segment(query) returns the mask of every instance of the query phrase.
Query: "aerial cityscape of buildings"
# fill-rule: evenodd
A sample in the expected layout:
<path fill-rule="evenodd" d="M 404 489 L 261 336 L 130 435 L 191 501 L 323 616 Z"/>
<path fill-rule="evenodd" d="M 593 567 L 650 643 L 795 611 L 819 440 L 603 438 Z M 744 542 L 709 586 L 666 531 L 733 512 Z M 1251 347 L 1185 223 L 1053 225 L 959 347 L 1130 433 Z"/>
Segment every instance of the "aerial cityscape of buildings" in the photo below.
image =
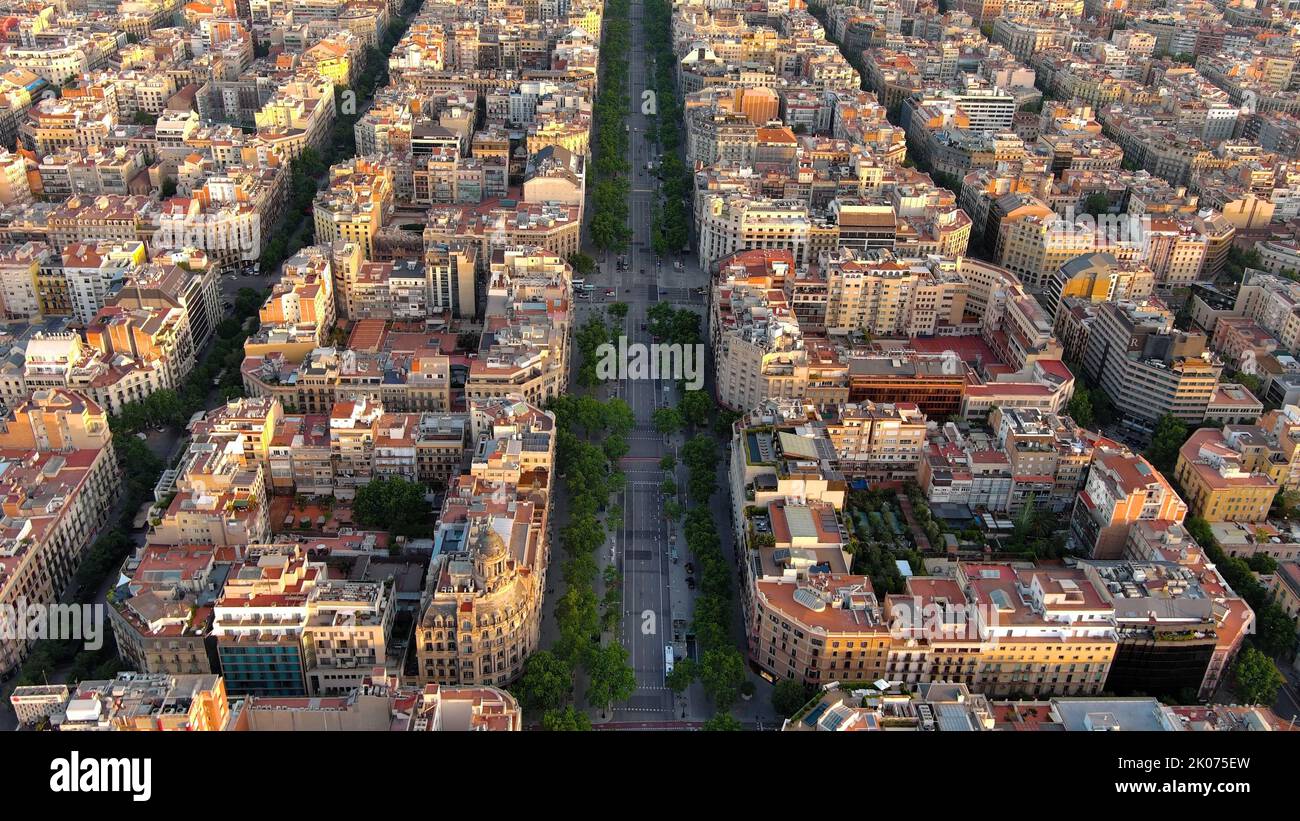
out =
<path fill-rule="evenodd" d="M 1300 711 L 1300 4 L 1264 0 L 0 0 L 0 729 L 30 731 L 536 730 L 1290 731 Z"/>

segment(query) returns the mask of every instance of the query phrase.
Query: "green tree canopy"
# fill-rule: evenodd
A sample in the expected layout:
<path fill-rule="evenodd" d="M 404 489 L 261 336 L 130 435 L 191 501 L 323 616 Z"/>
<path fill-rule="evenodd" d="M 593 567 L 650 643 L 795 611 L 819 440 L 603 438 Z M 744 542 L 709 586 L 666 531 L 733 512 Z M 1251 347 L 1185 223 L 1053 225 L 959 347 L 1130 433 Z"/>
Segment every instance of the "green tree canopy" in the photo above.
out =
<path fill-rule="evenodd" d="M 1273 660 L 1264 653 L 1252 647 L 1247 647 L 1241 653 L 1233 670 L 1235 681 L 1234 690 L 1245 703 L 1270 706 L 1276 701 L 1278 692 L 1284 681 Z"/>
<path fill-rule="evenodd" d="M 1111 207 L 1109 199 L 1104 193 L 1096 192 L 1088 196 L 1085 201 L 1083 209 L 1084 213 L 1095 216 L 1109 212 Z"/>
<path fill-rule="evenodd" d="M 628 664 L 628 652 L 620 643 L 612 642 L 592 652 L 587 670 L 589 678 L 586 696 L 588 703 L 594 706 L 604 707 L 613 703 L 623 701 L 630 697 L 636 688 L 635 674 Z"/>
<path fill-rule="evenodd" d="M 686 422 L 697 429 L 705 427 L 709 422 L 715 410 L 714 403 L 708 392 L 701 390 L 685 390 L 678 406 L 682 416 Z"/>
<path fill-rule="evenodd" d="M 568 261 L 574 272 L 584 277 L 592 273 L 596 267 L 595 260 L 588 254 L 581 252 L 575 252 L 569 256 Z"/>
<path fill-rule="evenodd" d="M 792 716 L 797 712 L 808 702 L 811 697 L 810 689 L 801 681 L 793 679 L 784 679 L 776 684 L 772 694 L 772 705 L 778 714 L 788 718 Z"/>
<path fill-rule="evenodd" d="M 743 655 L 734 647 L 720 647 L 706 651 L 702 661 L 700 677 L 706 692 L 713 700 L 719 710 L 729 709 L 739 695 L 741 686 L 746 679 L 746 667 Z"/>
<path fill-rule="evenodd" d="M 726 712 L 720 712 L 700 725 L 703 731 L 742 731 L 743 727 L 738 719 Z"/>
<path fill-rule="evenodd" d="M 529 657 L 526 662 L 523 674 L 512 690 L 526 713 L 542 712 L 548 714 L 564 705 L 573 687 L 572 670 L 549 650 L 541 650 Z"/>
<path fill-rule="evenodd" d="M 1179 450 L 1188 437 L 1188 429 L 1186 424 L 1170 414 L 1166 414 L 1157 422 L 1151 443 L 1146 452 L 1146 457 L 1157 470 L 1171 476 L 1176 465 Z"/>
<path fill-rule="evenodd" d="M 1094 415 L 1090 392 L 1082 386 L 1078 385 L 1067 406 L 1067 413 L 1080 427 L 1091 428 L 1094 422 Z"/>
<path fill-rule="evenodd" d="M 358 524 L 386 530 L 396 535 L 410 537 L 425 537 L 432 531 L 430 505 L 425 499 L 426 489 L 423 485 L 398 477 L 373 480 L 358 490 L 353 503 L 353 514 Z"/>
<path fill-rule="evenodd" d="M 683 416 L 677 409 L 669 407 L 663 407 L 655 410 L 652 419 L 656 431 L 662 434 L 671 434 L 681 429 L 683 425 Z"/>
<path fill-rule="evenodd" d="M 673 692 L 679 695 L 685 691 L 697 676 L 697 668 L 693 659 L 686 658 L 674 664 L 673 669 L 666 677 L 666 684 Z"/>
<path fill-rule="evenodd" d="M 584 713 L 577 710 L 571 705 L 566 707 L 549 710 L 544 714 L 542 722 L 542 729 L 546 731 L 591 731 L 591 723 L 589 717 Z"/>

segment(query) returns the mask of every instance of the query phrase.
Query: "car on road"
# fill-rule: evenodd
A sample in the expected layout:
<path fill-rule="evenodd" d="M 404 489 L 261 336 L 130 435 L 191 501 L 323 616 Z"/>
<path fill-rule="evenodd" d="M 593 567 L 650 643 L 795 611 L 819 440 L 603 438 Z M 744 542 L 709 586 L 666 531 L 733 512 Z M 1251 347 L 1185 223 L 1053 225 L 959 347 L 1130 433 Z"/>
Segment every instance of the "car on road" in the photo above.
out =
<path fill-rule="evenodd" d="M 688 575 L 694 575 L 694 566 L 692 562 L 685 563 L 685 570 Z"/>
<path fill-rule="evenodd" d="M 605 296 L 610 297 L 615 295 L 615 290 L 612 288 L 605 289 Z"/>
<path fill-rule="evenodd" d="M 686 583 L 689 589 L 694 590 L 696 586 L 695 580 L 693 576 L 687 576 Z"/>

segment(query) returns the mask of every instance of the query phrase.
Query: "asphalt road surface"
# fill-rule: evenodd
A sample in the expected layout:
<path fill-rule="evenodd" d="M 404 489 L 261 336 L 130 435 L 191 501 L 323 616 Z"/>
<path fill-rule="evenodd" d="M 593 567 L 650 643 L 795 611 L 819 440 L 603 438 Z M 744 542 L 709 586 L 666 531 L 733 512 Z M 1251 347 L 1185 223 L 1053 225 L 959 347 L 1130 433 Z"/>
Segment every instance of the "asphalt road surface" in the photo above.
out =
<path fill-rule="evenodd" d="M 652 415 L 657 406 L 676 405 L 680 398 L 674 380 L 622 380 L 598 390 L 599 397 L 622 396 L 632 408 L 637 423 L 628 438 L 630 449 L 621 466 L 628 482 L 618 503 L 623 509 L 623 526 L 598 558 L 602 566 L 612 560 L 623 574 L 623 621 L 619 636 L 635 674 L 638 688 L 627 701 L 615 706 L 612 716 L 595 709 L 592 720 L 611 729 L 690 729 L 715 713 L 698 680 L 679 699 L 665 686 L 665 647 L 673 642 L 672 620 L 691 621 L 696 591 L 687 586 L 685 566 L 691 559 L 678 523 L 669 523 L 663 514 L 661 457 L 676 452 L 685 441 L 682 433 L 667 440 L 653 430 Z M 599 254 L 587 247 L 597 260 L 597 270 L 585 278 L 594 288 L 593 298 L 576 300 L 576 324 L 596 315 L 610 323 L 608 303 L 624 302 L 630 310 L 615 334 L 626 334 L 629 343 L 651 343 L 648 332 L 642 330 L 649 308 L 661 300 L 705 314 L 706 298 L 695 293 L 709 283 L 694 254 L 672 254 L 661 260 L 650 249 L 652 212 L 658 193 L 658 181 L 645 167 L 659 158 L 657 146 L 645 138 L 651 119 L 641 113 L 642 92 L 650 85 L 653 69 L 643 26 L 641 0 L 632 0 L 628 87 L 629 165 L 633 168 L 628 220 L 633 235 L 623 271 L 617 268 L 618 254 Z M 753 675 L 760 694 L 749 703 L 737 704 L 732 710 L 746 726 L 773 727 L 765 684 Z M 726 553 L 731 551 L 725 483 L 726 447 L 721 447 L 718 491 L 711 503 Z M 557 637 L 553 609 L 564 585 L 558 578 L 548 578 L 547 596 L 543 605 L 542 646 L 550 646 Z M 567 497 L 563 491 L 557 495 L 553 525 L 556 532 L 567 522 Z M 679 489 L 685 487 L 687 474 L 679 463 L 675 479 Z M 712 390 L 711 358 L 706 364 L 706 390 Z M 589 225 L 592 204 L 589 196 L 583 219 Z M 670 558 L 674 545 L 681 556 L 675 564 Z M 735 614 L 738 635 L 742 635 L 738 607 Z M 670 528 L 677 531 L 675 544 L 671 541 Z"/>
<path fill-rule="evenodd" d="M 665 685 L 665 648 L 671 644 L 673 617 L 689 619 L 692 593 L 685 585 L 684 555 L 676 565 L 671 560 L 670 530 L 680 527 L 663 516 L 661 456 L 677 449 L 680 439 L 669 443 L 652 428 L 652 415 L 657 406 L 676 405 L 678 398 L 673 380 L 621 380 L 613 390 L 631 405 L 637 425 L 629 437 L 630 452 L 621 465 L 628 481 L 622 499 L 623 527 L 614 540 L 614 556 L 623 575 L 624 618 L 620 637 L 636 675 L 637 691 L 614 710 L 613 722 L 664 721 L 680 716 L 674 695 Z M 628 212 L 633 241 L 626 253 L 626 269 L 618 272 L 615 254 L 600 260 L 601 273 L 591 278 L 600 301 L 624 301 L 629 307 L 624 330 L 630 343 L 651 343 L 650 333 L 642 330 L 648 309 L 663 299 L 702 310 L 702 300 L 691 292 L 706 281 L 692 257 L 679 272 L 673 265 L 676 256 L 660 260 L 650 248 L 652 214 L 658 193 L 658 180 L 646 170 L 647 163 L 658 160 L 658 148 L 645 137 L 652 120 L 641 112 L 642 92 L 652 84 L 650 56 L 643 26 L 641 1 L 633 0 L 630 10 L 631 42 L 629 57 L 629 163 L 633 172 Z M 604 309 L 600 303 L 588 303 L 590 312 Z M 680 535 L 676 536 L 678 549 L 685 554 Z M 606 287 L 614 289 L 613 297 L 604 297 Z M 678 486 L 684 485 L 684 474 L 678 474 Z"/>

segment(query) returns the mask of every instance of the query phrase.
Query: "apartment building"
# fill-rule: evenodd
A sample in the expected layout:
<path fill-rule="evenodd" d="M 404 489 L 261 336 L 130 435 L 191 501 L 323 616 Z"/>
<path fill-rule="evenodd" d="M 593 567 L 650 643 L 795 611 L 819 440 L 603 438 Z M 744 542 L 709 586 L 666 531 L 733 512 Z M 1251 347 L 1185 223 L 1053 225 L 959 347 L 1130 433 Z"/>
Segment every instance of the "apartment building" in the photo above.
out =
<path fill-rule="evenodd" d="M 1071 417 L 1029 409 L 999 407 L 990 414 L 989 425 L 995 433 L 996 442 L 1007 454 L 1013 481 L 1008 506 L 1009 511 L 1020 511 L 1031 505 L 1035 509 L 1061 513 L 1071 508 L 1084 484 L 1092 460 L 1093 442 L 1092 435 L 1077 425 Z M 1051 489 L 1045 494 L 1037 490 L 1037 485 L 1045 483 L 1050 476 Z"/>
<path fill-rule="evenodd" d="M 1149 667 L 1152 681 L 1196 691 L 1201 699 L 1209 698 L 1229 674 L 1247 635 L 1254 632 L 1256 615 L 1249 605 L 1229 586 L 1219 570 L 1180 524 L 1168 521 L 1142 521 L 1132 526 L 1122 559 L 1131 564 L 1105 583 L 1108 595 L 1115 600 L 1121 643 L 1117 657 L 1117 685 L 1141 680 L 1141 670 Z M 1245 528 L 1268 528 L 1263 524 L 1218 523 L 1211 526 L 1217 540 L 1222 535 L 1224 550 L 1237 543 L 1233 536 Z M 1153 582 L 1134 589 L 1137 579 L 1148 574 Z M 1214 645 L 1205 662 L 1204 646 L 1211 637 Z M 1153 599 L 1170 599 L 1160 607 Z M 1208 617 L 1204 598 L 1211 602 Z M 1121 601 L 1128 598 L 1140 600 L 1129 604 Z"/>
<path fill-rule="evenodd" d="M 278 398 L 289 413 L 328 414 L 336 402 L 363 400 L 380 403 L 393 412 L 450 411 L 451 396 L 450 359 L 438 350 L 429 348 L 427 334 L 390 333 L 381 328 L 375 348 L 363 350 L 327 347 L 314 349 L 300 362 L 292 362 L 280 351 L 245 358 L 241 367 L 246 393 L 251 396 Z"/>
<path fill-rule="evenodd" d="M 1300 562 L 1292 560 L 1280 564 L 1274 581 L 1271 586 L 1275 600 L 1290 617 L 1300 626 Z"/>
<path fill-rule="evenodd" d="M 331 167 L 329 183 L 317 196 L 313 204 L 316 242 L 326 246 L 339 241 L 355 244 L 367 260 L 375 259 L 375 236 L 383 226 L 393 206 L 393 178 L 391 169 L 368 159 L 358 157 Z"/>
<path fill-rule="evenodd" d="M 189 324 L 189 313 L 178 307 L 139 304 L 128 300 L 111 302 L 99 311 L 84 331 L 88 350 L 94 352 L 84 367 L 69 374 L 69 386 L 82 391 L 114 413 L 119 413 L 125 404 L 143 399 L 158 390 L 175 389 L 182 385 L 195 365 L 197 351 Z"/>
<path fill-rule="evenodd" d="M 308 692 L 314 695 L 337 695 L 350 693 L 362 685 L 375 668 L 385 668 L 395 612 L 393 584 L 389 583 L 324 580 L 311 587 L 307 605 L 307 619 L 302 631 L 304 654 L 303 662 Z"/>
<path fill-rule="evenodd" d="M 212 605 L 219 593 L 223 569 L 217 562 L 217 547 L 210 544 L 147 544 L 136 549 L 122 566 L 121 573 L 129 580 L 117 586 L 109 604 L 108 615 L 120 657 L 135 670 L 148 674 L 204 674 L 220 671 L 219 661 L 210 639 Z"/>
<path fill-rule="evenodd" d="M 194 248 L 155 255 L 153 261 L 133 269 L 123 286 L 108 300 L 114 304 L 129 308 L 174 308 L 182 310 L 188 318 L 189 331 L 196 351 L 202 350 L 214 336 L 224 314 L 219 287 L 219 273 L 217 267 L 205 253 Z"/>
<path fill-rule="evenodd" d="M 1221 626 L 1216 615 L 1216 592 L 1212 584 L 1203 586 L 1194 570 L 1172 562 L 1123 560 L 1081 562 L 1079 566 L 1113 609 L 1118 643 L 1105 688 L 1121 696 L 1136 693 L 1173 696 L 1188 692 L 1200 694 L 1220 639 Z M 1222 637 L 1239 643 L 1246 632 L 1240 618 L 1227 621 L 1222 627 L 1238 635 Z"/>
<path fill-rule="evenodd" d="M 874 681 L 884 674 L 891 638 L 870 578 L 850 573 L 850 561 L 845 549 L 848 537 L 830 504 L 779 500 L 769 503 L 760 517 L 770 523 L 773 546 L 760 546 L 747 550 L 743 573 L 742 606 L 748 638 L 750 659 L 777 679 L 790 678 L 814 685 L 832 681 Z M 815 565 L 823 572 L 810 572 Z"/>
<path fill-rule="evenodd" d="M 1080 570 L 1062 567 L 958 564 L 953 578 L 909 577 L 906 593 L 877 600 L 868 578 L 839 572 L 844 560 L 835 545 L 800 548 L 758 548 L 746 566 L 745 611 L 751 659 L 774 677 L 795 679 L 811 685 L 888 679 L 913 687 L 939 682 L 959 683 L 989 695 L 1096 694 L 1103 689 L 1117 643 L 1112 611 Z M 938 613 L 947 629 L 924 625 L 923 613 Z M 809 567 L 829 565 L 830 571 L 810 572 Z"/>
<path fill-rule="evenodd" d="M 260 462 L 246 463 L 243 450 L 227 447 L 228 438 L 220 433 L 193 436 L 177 468 L 164 472 L 155 491 L 156 500 L 163 504 L 157 521 L 147 536 L 148 543 L 173 545 L 204 544 L 225 547 L 264 541 L 269 533 L 269 516 L 265 470 Z"/>
<path fill-rule="evenodd" d="M 549 558 L 547 522 L 555 446 L 553 417 L 516 397 L 471 402 L 476 446 L 469 474 L 457 477 L 446 496 L 435 541 L 440 545 L 429 571 L 415 635 L 419 681 L 447 685 L 503 685 L 518 677 L 528 656 L 537 648 L 540 637 L 541 604 Z"/>
<path fill-rule="evenodd" d="M 1269 465 L 1269 475 L 1285 490 L 1294 490 L 1300 487 L 1300 411 L 1299 407 L 1286 405 L 1279 409 L 1272 410 L 1262 415 L 1257 421 L 1257 426 L 1267 444 L 1266 457 L 1260 461 Z"/>
<path fill-rule="evenodd" d="M 399 686 L 397 676 L 385 676 L 378 670 L 365 679 L 363 685 L 344 695 L 321 697 L 269 697 L 249 696 L 244 701 L 240 724 L 233 729 L 253 731 L 320 731 L 467 732 L 471 731 L 516 732 L 522 730 L 522 711 L 516 699 L 505 690 L 486 686 L 455 687 L 430 683 L 423 687 Z"/>
<path fill-rule="evenodd" d="M 1213 350 L 1235 369 L 1239 370 L 1244 367 L 1253 369 L 1261 359 L 1279 350 L 1279 341 L 1249 318 L 1235 316 L 1221 316 L 1215 321 L 1211 343 Z"/>
<path fill-rule="evenodd" d="M 1019 276 L 1025 287 L 1032 291 L 1048 290 L 1050 281 L 1065 264 L 1081 255 L 1090 254 L 1096 248 L 1097 238 L 1096 231 L 1086 224 L 1063 221 L 1043 205 L 1036 209 L 1020 209 L 1015 213 L 1004 217 L 1000 223 L 995 252 L 996 261 Z"/>
<path fill-rule="evenodd" d="M 98 405 L 73 392 L 59 389 L 34 391 L 27 400 L 15 405 L 0 422 L 0 490 L 3 494 L 3 515 L 0 519 L 0 601 L 8 612 L 26 612 L 27 605 L 47 605 L 58 601 L 71 581 L 94 533 L 104 524 L 120 488 L 120 478 L 106 414 Z M 0 671 L 11 672 L 23 661 L 33 640 L 11 632 L 0 642 Z"/>
<path fill-rule="evenodd" d="M 332 463 L 334 467 L 334 495 L 347 499 L 353 498 L 359 488 L 365 486 L 376 476 L 376 441 L 379 435 L 378 426 L 383 413 L 382 406 L 372 401 L 361 399 L 356 401 L 342 400 L 335 403 L 329 412 L 329 437 Z"/>
<path fill-rule="evenodd" d="M 1222 431 L 1212 428 L 1195 430 L 1180 449 L 1175 474 L 1192 513 L 1209 522 L 1234 521 L 1263 521 L 1280 486 L 1270 475 L 1269 464 L 1259 464 L 1259 457 L 1267 454 L 1269 444 L 1255 427 L 1231 425 Z"/>
<path fill-rule="evenodd" d="M 1155 284 L 1155 274 L 1146 264 L 1121 262 L 1112 254 L 1103 251 L 1076 256 L 1059 267 L 1045 288 L 1047 309 L 1054 318 L 1058 315 L 1062 299 L 1079 299 L 1094 303 L 1128 300 L 1137 301 L 1152 295 Z"/>
<path fill-rule="evenodd" d="M 823 420 L 825 432 L 833 447 L 841 469 L 849 476 L 872 482 L 897 482 L 916 478 L 923 452 L 927 421 L 925 416 L 916 405 L 908 403 L 891 404 L 867 402 L 843 404 Z"/>
<path fill-rule="evenodd" d="M 796 201 L 755 199 L 702 194 L 697 197 L 696 214 L 699 233 L 699 252 L 701 267 L 711 271 L 725 258 L 744 250 L 786 250 L 792 254 L 797 266 L 807 265 L 812 224 L 806 206 Z"/>
<path fill-rule="evenodd" d="M 1300 343 L 1300 284 L 1274 275 L 1257 273 L 1244 277 L 1232 309 L 1234 314 L 1251 320 L 1278 340 L 1282 349 L 1295 350 Z"/>
<path fill-rule="evenodd" d="M 1013 55 L 1023 61 L 1027 61 L 1031 55 L 1063 40 L 1067 33 L 1062 22 L 1048 18 L 1034 18 L 1023 16 L 1008 16 L 1004 14 L 993 21 L 992 41 L 1004 47 Z"/>
<path fill-rule="evenodd" d="M 143 173 L 148 163 L 143 149 L 117 146 L 110 150 L 94 145 L 89 147 L 68 147 L 43 157 L 37 168 L 39 179 L 39 193 L 53 200 L 59 200 L 75 194 L 87 195 L 108 194 L 124 195 L 149 193 L 148 176 Z M 24 173 L 21 187 L 26 189 L 29 184 Z"/>
<path fill-rule="evenodd" d="M 42 316 L 46 307 L 52 307 L 48 301 L 42 302 L 40 287 L 42 269 L 55 263 L 50 247 L 44 243 L 26 242 L 0 249 L 0 300 L 6 320 L 31 321 Z M 66 296 L 66 288 L 62 291 Z"/>
<path fill-rule="evenodd" d="M 1089 331 L 1083 359 L 1084 368 L 1126 417 L 1150 425 L 1167 413 L 1189 423 L 1197 423 L 1203 420 L 1223 367 L 1218 358 L 1206 348 L 1206 336 L 1198 332 L 1185 332 L 1174 329 L 1172 314 L 1157 300 L 1149 299 L 1141 302 L 1129 301 L 1101 304 Z"/>
<path fill-rule="evenodd" d="M 471 401 L 515 395 L 540 406 L 566 389 L 569 351 L 569 329 L 573 310 L 572 275 L 564 259 L 537 248 L 512 248 L 495 251 L 491 261 L 487 291 L 486 321 L 477 357 L 470 365 L 464 393 Z"/>
<path fill-rule="evenodd" d="M 1096 695 L 1103 691 L 1117 645 L 1113 610 L 1082 571 L 1072 567 L 958 562 L 952 577 L 910 577 L 904 594 L 885 597 L 895 641 L 890 653 L 887 677 L 910 685 L 940 681 L 962 683 L 988 696 L 1062 695 Z M 924 612 L 941 613 L 939 626 L 925 624 Z"/>
<path fill-rule="evenodd" d="M 245 354 L 252 356 L 265 355 L 274 351 L 282 352 L 288 358 L 299 362 L 311 351 L 324 344 L 335 323 L 335 297 L 333 291 L 334 277 L 329 256 L 320 247 L 312 246 L 301 250 L 284 263 L 282 276 L 275 284 L 259 312 L 260 330 L 245 341 Z"/>
<path fill-rule="evenodd" d="M 784 300 L 783 293 L 774 289 L 770 276 L 740 279 L 732 273 L 727 280 L 719 279 L 714 286 L 709 330 L 718 370 L 716 388 L 719 401 L 728 407 L 742 409 L 754 407 L 764 400 L 800 398 L 807 389 L 807 357 L 797 319 Z M 772 270 L 777 277 L 784 272 L 784 261 L 777 261 Z"/>
<path fill-rule="evenodd" d="M 1070 520 L 1070 541 L 1076 548 L 1087 551 L 1093 558 L 1112 559 L 1122 557 L 1130 528 L 1138 521 L 1170 521 L 1180 524 L 1187 515 L 1188 507 L 1165 478 L 1144 458 L 1106 440 L 1096 442 L 1085 485 L 1073 507 Z"/>
<path fill-rule="evenodd" d="M 1162 291 L 1186 287 L 1198 280 L 1205 265 L 1208 252 L 1207 238 L 1189 221 L 1183 222 L 1155 218 L 1144 232 L 1144 248 L 1142 259 L 1151 269 L 1154 274 L 1156 287 Z"/>
<path fill-rule="evenodd" d="M 59 250 L 78 242 L 90 243 L 99 241 L 116 242 L 150 241 L 154 229 L 161 217 L 160 207 L 156 200 L 143 196 L 105 195 L 94 197 L 72 196 L 48 215 L 48 234 L 50 245 Z"/>
<path fill-rule="evenodd" d="M 325 563 L 310 561 L 302 547 L 295 545 L 250 545 L 243 560 L 232 567 L 220 594 L 213 605 L 212 634 L 215 638 L 222 674 L 231 693 L 271 696 L 300 696 L 308 694 L 307 663 L 303 634 L 310 617 L 309 601 L 316 586 L 327 579 Z"/>
<path fill-rule="evenodd" d="M 153 674 L 137 672 L 123 672 L 108 680 L 88 680 L 80 682 L 59 709 L 51 713 L 48 719 L 53 730 L 64 731 L 184 732 L 222 731 L 230 728 L 231 710 L 223 678 L 219 675 L 203 674 Z"/>
<path fill-rule="evenodd" d="M 966 308 L 966 282 L 957 272 L 934 271 L 919 259 L 894 259 L 889 255 L 877 256 L 868 252 L 860 254 L 847 247 L 832 253 L 823 253 L 819 262 L 822 275 L 826 278 L 828 298 L 826 309 L 825 326 L 829 334 L 845 334 L 859 330 L 877 337 L 935 335 L 942 329 L 962 326 Z"/>
<path fill-rule="evenodd" d="M 1008 453 L 989 442 L 982 442 L 962 434 L 954 424 L 947 423 L 929 435 L 918 482 L 931 505 L 948 504 L 965 505 L 973 509 L 1001 513 L 1008 512 L 1015 482 Z M 1030 478 L 1038 492 L 1048 491 L 1047 481 L 1040 479 Z"/>

